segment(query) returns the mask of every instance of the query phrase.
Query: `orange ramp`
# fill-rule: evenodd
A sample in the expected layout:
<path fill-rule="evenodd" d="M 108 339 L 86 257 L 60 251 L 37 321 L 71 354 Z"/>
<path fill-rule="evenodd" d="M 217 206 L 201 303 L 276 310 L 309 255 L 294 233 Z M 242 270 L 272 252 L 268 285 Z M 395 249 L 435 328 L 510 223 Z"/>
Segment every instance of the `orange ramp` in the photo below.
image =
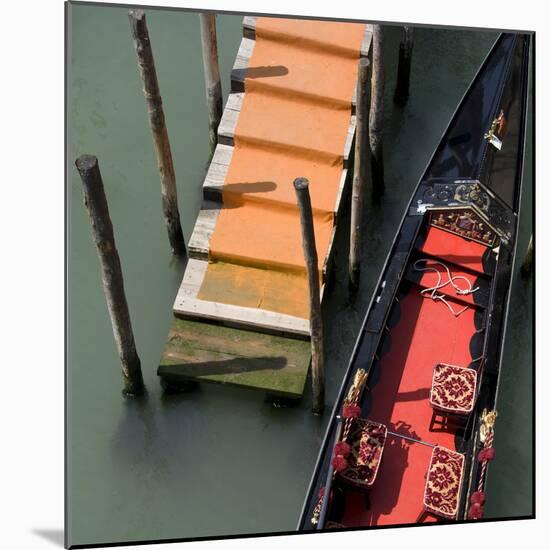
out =
<path fill-rule="evenodd" d="M 307 285 L 298 213 L 292 180 L 301 176 L 309 178 L 320 270 L 328 253 L 344 166 L 344 152 L 349 132 L 358 61 L 365 33 L 365 25 L 359 24 L 265 18 L 257 18 L 256 39 L 244 81 L 245 92 L 234 134 L 234 149 L 221 191 L 223 203 L 209 241 L 209 263 L 197 297 L 201 300 L 269 310 L 308 319 Z"/>

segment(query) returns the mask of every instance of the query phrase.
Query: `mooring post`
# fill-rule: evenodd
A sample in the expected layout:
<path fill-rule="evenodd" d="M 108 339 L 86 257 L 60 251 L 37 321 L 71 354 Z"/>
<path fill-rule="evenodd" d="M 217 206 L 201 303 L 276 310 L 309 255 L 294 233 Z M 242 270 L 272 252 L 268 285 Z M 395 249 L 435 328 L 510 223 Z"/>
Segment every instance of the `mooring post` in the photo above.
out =
<path fill-rule="evenodd" d="M 161 184 L 162 208 L 172 252 L 177 255 L 186 255 L 186 249 L 180 220 L 177 197 L 176 182 L 170 145 L 165 120 L 151 45 L 147 27 L 145 13 L 141 10 L 132 10 L 128 14 L 138 61 L 139 70 L 143 84 L 143 90 L 147 103 L 149 120 L 154 142 Z"/>
<path fill-rule="evenodd" d="M 125 295 L 120 259 L 116 248 L 111 220 L 97 158 L 91 155 L 81 155 L 75 163 L 83 183 L 84 203 L 90 216 L 93 236 L 101 266 L 103 286 L 118 352 L 122 365 L 124 385 L 123 394 L 130 396 L 143 394 L 145 390 L 140 362 L 136 349 L 127 302 Z"/>
<path fill-rule="evenodd" d="M 382 28 L 380 25 L 373 25 L 372 54 L 371 95 L 371 101 L 369 119 L 369 137 L 371 156 L 371 167 L 373 186 L 373 194 L 376 200 L 384 193 L 384 175 L 382 131 L 383 121 L 384 68 L 383 61 L 383 51 Z"/>
<path fill-rule="evenodd" d="M 414 38 L 414 27 L 404 26 L 403 29 L 403 33 L 399 48 L 398 70 L 396 86 L 394 97 L 394 102 L 400 105 L 404 105 L 409 97 L 409 90 L 411 66 Z"/>
<path fill-rule="evenodd" d="M 533 264 L 533 239 L 531 234 L 527 249 L 521 269 L 521 273 L 523 277 L 527 276 L 531 273 Z"/>
<path fill-rule="evenodd" d="M 362 226 L 364 199 L 367 183 L 368 141 L 368 115 L 367 111 L 368 83 L 368 68 L 370 64 L 368 59 L 362 57 L 359 62 L 356 98 L 356 127 L 354 161 L 354 171 L 352 188 L 349 269 L 350 291 L 355 292 L 359 286 Z"/>
<path fill-rule="evenodd" d="M 294 180 L 294 184 L 300 215 L 302 240 L 308 280 L 310 303 L 310 323 L 312 358 L 312 375 L 313 413 L 321 414 L 324 407 L 325 378 L 324 371 L 324 355 L 322 321 L 320 301 L 320 286 L 318 264 L 318 257 L 316 249 L 313 220 L 313 216 L 308 186 L 310 182 L 305 178 L 301 177 Z"/>
<path fill-rule="evenodd" d="M 212 152 L 215 148 L 217 143 L 217 133 L 219 124 L 222 117 L 223 107 L 222 94 L 218 58 L 215 14 L 208 14 L 202 13 L 200 16 L 201 40 L 207 103 L 209 122 L 209 139 Z"/>

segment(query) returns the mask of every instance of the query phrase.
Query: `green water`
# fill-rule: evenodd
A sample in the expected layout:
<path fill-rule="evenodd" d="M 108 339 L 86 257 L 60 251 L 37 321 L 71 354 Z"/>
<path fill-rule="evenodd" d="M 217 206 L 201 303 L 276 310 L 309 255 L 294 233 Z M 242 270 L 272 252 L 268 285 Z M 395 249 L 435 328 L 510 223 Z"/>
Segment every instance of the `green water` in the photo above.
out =
<path fill-rule="evenodd" d="M 417 31 L 409 102 L 402 111 L 392 105 L 399 29 L 386 29 L 386 132 L 385 141 L 387 193 L 381 206 L 366 211 L 366 239 L 360 297 L 351 307 L 346 301 L 346 220 L 337 238 L 337 279 L 324 311 L 327 343 L 327 413 L 321 418 L 311 416 L 309 392 L 297 408 L 274 409 L 256 392 L 210 385 L 185 396 L 163 396 L 155 371 L 171 320 L 171 309 L 185 265 L 171 256 L 161 214 L 159 180 L 125 8 L 73 5 L 70 13 L 68 194 L 68 330 L 68 541 L 73 544 L 270 532 L 295 528 L 327 419 L 375 282 L 404 207 L 461 96 L 495 38 L 495 33 L 424 29 Z M 198 15 L 184 12 L 148 10 L 148 22 L 173 153 L 184 234 L 190 236 L 200 203 L 201 187 L 209 156 Z M 491 471 L 488 513 L 494 517 L 531 514 L 531 348 L 531 288 L 515 276 L 497 433 L 497 458 Z M 82 203 L 81 185 L 72 161 L 83 152 L 98 155 L 125 278 L 125 287 L 148 394 L 146 400 L 126 401 L 121 397 L 121 376 L 88 218 Z M 224 94 L 229 90 L 229 74 L 241 39 L 242 18 L 234 16 L 218 16 L 218 39 Z M 524 251 L 530 232 L 531 177 L 527 177 L 519 249 Z"/>

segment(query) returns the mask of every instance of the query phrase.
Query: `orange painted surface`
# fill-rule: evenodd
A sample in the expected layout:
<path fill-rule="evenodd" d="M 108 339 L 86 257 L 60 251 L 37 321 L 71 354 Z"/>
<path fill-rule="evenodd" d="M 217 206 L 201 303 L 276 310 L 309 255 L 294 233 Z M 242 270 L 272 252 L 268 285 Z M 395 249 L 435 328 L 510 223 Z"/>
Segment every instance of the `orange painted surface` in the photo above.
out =
<path fill-rule="evenodd" d="M 351 115 L 351 107 L 365 25 L 360 24 L 257 18 L 256 41 L 245 79 L 245 93 L 235 133 L 234 151 L 222 192 L 224 206 L 221 211 L 210 243 L 210 262 L 198 298 L 250 307 L 258 307 L 308 319 L 307 285 L 299 219 L 293 182 L 296 177 L 307 177 L 310 183 L 317 251 L 321 271 L 328 250 L 343 167 L 343 156 Z"/>

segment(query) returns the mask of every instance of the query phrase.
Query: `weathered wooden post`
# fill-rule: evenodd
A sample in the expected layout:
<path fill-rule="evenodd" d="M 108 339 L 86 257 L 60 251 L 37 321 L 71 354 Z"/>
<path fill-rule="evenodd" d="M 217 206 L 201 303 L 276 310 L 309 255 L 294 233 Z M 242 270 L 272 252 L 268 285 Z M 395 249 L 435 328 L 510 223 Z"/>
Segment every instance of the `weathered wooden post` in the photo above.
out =
<path fill-rule="evenodd" d="M 521 267 L 521 275 L 524 277 L 528 276 L 531 273 L 533 265 L 533 239 L 531 235 L 523 263 Z"/>
<path fill-rule="evenodd" d="M 382 137 L 383 115 L 384 74 L 382 28 L 380 25 L 373 25 L 372 54 L 371 95 L 371 101 L 369 119 L 369 138 L 371 154 L 371 167 L 373 186 L 373 193 L 375 198 L 379 198 L 384 192 L 383 142 Z"/>
<path fill-rule="evenodd" d="M 359 286 L 360 266 L 362 225 L 364 201 L 367 182 L 368 142 L 368 123 L 367 104 L 368 68 L 370 64 L 368 59 L 362 58 L 359 63 L 356 98 L 356 127 L 354 161 L 354 170 L 352 190 L 349 268 L 349 275 L 350 291 L 355 292 Z"/>
<path fill-rule="evenodd" d="M 294 180 L 294 184 L 300 213 L 302 240 L 309 285 L 310 305 L 310 323 L 312 358 L 312 375 L 313 413 L 321 414 L 324 407 L 325 379 L 324 368 L 324 355 L 322 321 L 320 301 L 320 286 L 318 266 L 318 257 L 316 249 L 311 201 L 308 188 L 310 182 L 305 178 L 301 177 Z"/>
<path fill-rule="evenodd" d="M 201 40 L 207 103 L 209 122 L 209 139 L 212 152 L 215 148 L 217 143 L 217 132 L 220 121 L 222 117 L 223 107 L 222 92 L 218 60 L 216 25 L 215 15 L 202 13 L 200 16 Z"/>
<path fill-rule="evenodd" d="M 414 27 L 404 26 L 402 39 L 400 43 L 399 50 L 398 70 L 396 86 L 394 97 L 394 102 L 400 105 L 404 105 L 408 99 L 412 56 L 414 39 Z"/>
<path fill-rule="evenodd" d="M 145 13 L 141 10 L 129 10 L 128 14 L 138 61 L 138 65 L 143 84 L 143 90 L 147 103 L 150 125 L 153 137 L 161 184 L 162 207 L 172 252 L 177 255 L 185 255 L 186 251 L 184 239 L 180 221 L 177 198 L 176 182 L 170 145 L 165 120 L 151 45 L 147 27 Z"/>
<path fill-rule="evenodd" d="M 130 396 L 143 394 L 145 390 L 141 369 L 140 360 L 137 353 L 124 288 L 120 259 L 116 248 L 111 220 L 97 158 L 90 155 L 82 155 L 76 161 L 76 165 L 83 183 L 84 203 L 90 216 L 93 236 L 101 265 L 103 286 L 118 352 L 122 365 L 124 385 L 123 394 Z"/>

